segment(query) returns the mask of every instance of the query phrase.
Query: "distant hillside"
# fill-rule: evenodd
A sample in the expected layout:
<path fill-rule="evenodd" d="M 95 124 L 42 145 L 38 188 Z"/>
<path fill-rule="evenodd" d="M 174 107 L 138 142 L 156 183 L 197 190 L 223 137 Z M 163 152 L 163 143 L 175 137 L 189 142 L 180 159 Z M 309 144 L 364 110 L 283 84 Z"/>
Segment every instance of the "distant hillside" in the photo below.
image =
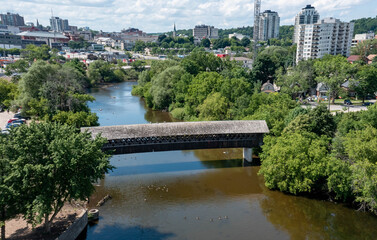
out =
<path fill-rule="evenodd" d="M 355 23 L 354 34 L 357 34 L 366 33 L 370 31 L 377 33 L 377 16 L 374 18 L 364 18 L 353 20 L 351 21 Z"/>
<path fill-rule="evenodd" d="M 245 26 L 247 27 L 242 27 L 226 29 L 219 29 L 219 37 L 222 38 L 227 38 L 229 34 L 236 33 L 242 34 L 248 36 L 252 38 L 253 36 L 253 27 L 251 26 Z M 288 26 L 280 26 L 280 39 L 292 39 L 293 37 L 294 28 L 293 24 Z M 192 36 L 192 29 L 187 29 L 189 30 L 183 29 L 185 30 L 177 30 L 177 35 L 181 34 L 189 36 Z M 172 31 L 171 31 L 165 34 L 172 35 Z M 164 33 L 159 33 L 162 34 Z"/>

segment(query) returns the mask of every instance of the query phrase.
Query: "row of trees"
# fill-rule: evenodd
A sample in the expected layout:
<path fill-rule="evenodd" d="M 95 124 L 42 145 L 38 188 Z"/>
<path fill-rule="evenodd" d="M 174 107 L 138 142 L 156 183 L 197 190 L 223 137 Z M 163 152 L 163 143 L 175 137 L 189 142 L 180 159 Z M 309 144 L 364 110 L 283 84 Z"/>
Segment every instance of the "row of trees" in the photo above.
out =
<path fill-rule="evenodd" d="M 321 59 L 315 60 L 301 61 L 297 66 L 289 68 L 285 70 L 282 68 L 276 72 L 276 84 L 281 87 L 281 91 L 290 95 L 295 98 L 299 95 L 304 96 L 310 88 L 315 88 L 318 83 L 325 83 L 334 102 L 339 95 L 343 98 L 348 98 L 348 91 L 354 91 L 355 91 L 358 97 L 364 101 L 367 96 L 374 96 L 374 93 L 377 92 L 377 64 L 367 65 L 363 61 L 355 64 L 349 64 L 346 58 L 340 55 L 336 56 L 328 55 Z M 340 86 L 349 80 L 348 90 L 346 90 Z"/>
<path fill-rule="evenodd" d="M 261 158 L 262 164 L 260 172 L 264 176 L 266 186 L 270 188 L 293 194 L 324 194 L 333 199 L 346 202 L 357 206 L 361 209 L 377 213 L 377 166 L 374 151 L 376 147 L 377 122 L 375 118 L 377 111 L 377 106 L 370 107 L 368 111 L 332 116 L 324 105 L 311 110 L 299 108 L 293 109 L 286 117 L 284 128 L 282 132 L 276 132 L 265 138 Z"/>

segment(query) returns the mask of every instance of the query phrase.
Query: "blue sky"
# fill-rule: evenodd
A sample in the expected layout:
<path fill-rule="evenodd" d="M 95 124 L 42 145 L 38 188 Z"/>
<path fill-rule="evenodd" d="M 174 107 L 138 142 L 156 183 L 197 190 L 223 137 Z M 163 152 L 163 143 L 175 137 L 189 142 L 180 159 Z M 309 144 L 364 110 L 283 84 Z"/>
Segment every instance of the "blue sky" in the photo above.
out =
<path fill-rule="evenodd" d="M 25 17 L 25 21 L 36 22 L 37 18 L 41 24 L 48 26 L 52 8 L 54 15 L 69 20 L 70 25 L 82 27 L 87 26 L 93 29 L 107 31 L 119 31 L 124 28 L 135 27 L 148 32 L 162 32 L 171 31 L 175 21 L 178 29 L 189 29 L 198 24 L 206 24 L 221 28 L 253 26 L 253 0 L 212 0 L 208 1 L 200 0 L 1 0 L 1 12 L 16 12 Z M 322 17 L 335 17 L 345 21 L 365 17 L 375 17 L 377 13 L 377 0 L 262 0 L 262 10 L 270 9 L 278 12 L 281 18 L 281 25 L 293 24 L 295 15 L 308 4 L 314 5 Z"/>

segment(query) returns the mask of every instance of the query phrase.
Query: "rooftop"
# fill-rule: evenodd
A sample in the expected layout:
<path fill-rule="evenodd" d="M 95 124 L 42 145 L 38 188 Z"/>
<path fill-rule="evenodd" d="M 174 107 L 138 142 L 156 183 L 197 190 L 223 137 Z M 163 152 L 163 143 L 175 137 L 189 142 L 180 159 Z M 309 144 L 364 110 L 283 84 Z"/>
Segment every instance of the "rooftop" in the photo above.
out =
<path fill-rule="evenodd" d="M 68 39 L 69 38 L 60 33 L 54 32 L 56 33 L 51 32 L 35 31 L 31 32 L 29 31 L 25 31 L 27 32 L 22 32 L 16 35 L 22 36 L 33 37 L 50 38 Z"/>
<path fill-rule="evenodd" d="M 92 134 L 93 138 L 100 134 L 103 138 L 112 139 L 137 138 L 148 137 L 180 136 L 195 135 L 227 134 L 260 134 L 269 133 L 268 127 L 265 121 L 212 121 L 208 122 L 186 122 L 164 123 L 151 124 L 129 125 L 116 126 L 102 127 L 82 128 L 81 131 L 87 131 Z"/>

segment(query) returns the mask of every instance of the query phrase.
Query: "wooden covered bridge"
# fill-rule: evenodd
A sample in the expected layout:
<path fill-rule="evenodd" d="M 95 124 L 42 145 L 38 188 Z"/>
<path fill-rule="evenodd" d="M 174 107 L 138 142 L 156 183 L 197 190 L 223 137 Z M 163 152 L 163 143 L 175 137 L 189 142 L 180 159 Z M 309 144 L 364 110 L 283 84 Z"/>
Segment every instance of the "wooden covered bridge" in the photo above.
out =
<path fill-rule="evenodd" d="M 93 138 L 100 134 L 109 141 L 103 146 L 103 151 L 114 150 L 113 154 L 124 154 L 161 151 L 206 149 L 223 148 L 244 148 L 244 159 L 250 162 L 252 161 L 252 148 L 261 146 L 263 143 L 263 135 L 270 132 L 265 121 L 212 121 L 210 122 L 180 122 L 168 123 L 146 124 L 99 127 L 82 128 L 81 131 L 87 131 L 91 133 Z"/>

